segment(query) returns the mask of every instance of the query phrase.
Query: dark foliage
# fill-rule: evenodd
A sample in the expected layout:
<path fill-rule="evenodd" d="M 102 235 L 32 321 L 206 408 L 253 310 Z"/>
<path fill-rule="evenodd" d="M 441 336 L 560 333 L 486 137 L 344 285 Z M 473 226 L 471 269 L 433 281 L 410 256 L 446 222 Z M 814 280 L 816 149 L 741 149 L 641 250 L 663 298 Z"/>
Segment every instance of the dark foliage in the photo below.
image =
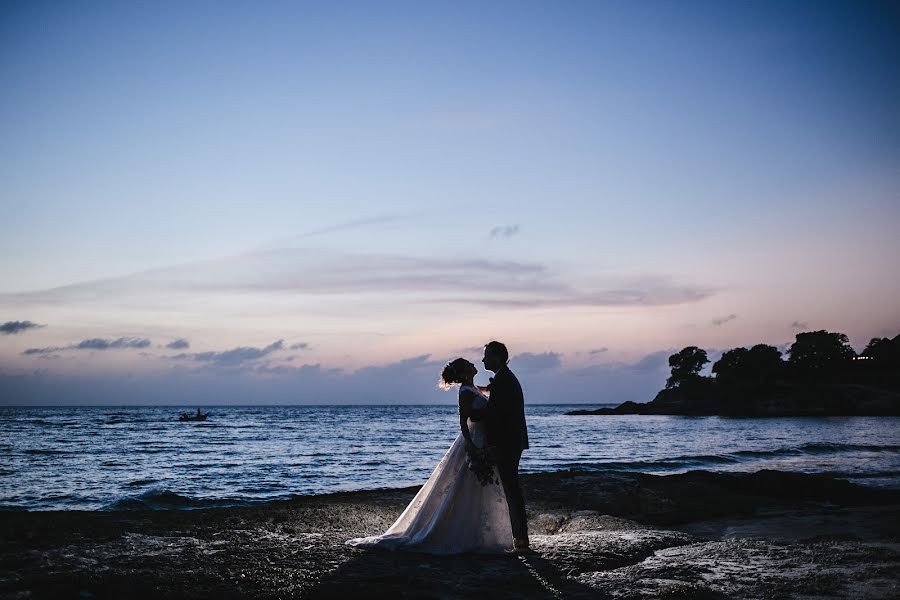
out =
<path fill-rule="evenodd" d="M 900 335 L 893 338 L 873 338 L 862 353 L 857 355 L 845 334 L 822 330 L 798 334 L 788 353 L 790 357 L 786 362 L 777 348 L 764 344 L 758 344 L 749 349 L 741 347 L 726 351 L 712 367 L 714 378 L 700 376 L 700 370 L 709 362 L 706 351 L 695 346 L 687 347 L 669 357 L 671 372 L 664 389 L 648 404 L 626 403 L 614 409 L 604 409 L 609 414 L 703 414 L 773 416 L 802 415 L 900 414 Z"/>
<path fill-rule="evenodd" d="M 820 376 L 828 372 L 844 371 L 848 368 L 856 353 L 850 345 L 847 335 L 823 330 L 799 333 L 788 351 L 789 357 L 789 363 L 796 374 L 803 376 Z"/>
<path fill-rule="evenodd" d="M 688 381 L 695 379 L 699 377 L 699 373 L 705 364 L 709 362 L 706 351 L 695 346 L 689 346 L 677 353 L 669 356 L 668 363 L 671 368 L 671 374 L 666 383 L 666 389 L 678 387 Z"/>
<path fill-rule="evenodd" d="M 784 372 L 784 363 L 780 351 L 775 347 L 764 344 L 757 344 L 749 350 L 742 347 L 729 350 L 713 365 L 712 370 L 717 380 L 723 383 L 736 384 L 756 383 L 757 384 L 774 382 Z"/>

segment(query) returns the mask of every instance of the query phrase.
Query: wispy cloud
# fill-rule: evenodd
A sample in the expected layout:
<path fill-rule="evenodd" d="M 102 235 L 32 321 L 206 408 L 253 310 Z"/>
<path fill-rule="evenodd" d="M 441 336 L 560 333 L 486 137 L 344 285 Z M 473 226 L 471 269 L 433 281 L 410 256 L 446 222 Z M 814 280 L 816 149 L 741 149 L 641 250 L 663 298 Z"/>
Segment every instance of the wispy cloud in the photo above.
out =
<path fill-rule="evenodd" d="M 165 345 L 166 348 L 171 349 L 184 349 L 189 348 L 190 344 L 188 340 L 183 338 L 179 338 Z"/>
<path fill-rule="evenodd" d="M 718 318 L 712 320 L 712 324 L 715 326 L 720 326 L 724 324 L 734 320 L 739 317 L 735 314 L 730 314 L 724 317 Z"/>
<path fill-rule="evenodd" d="M 474 346 L 470 346 L 458 349 L 458 353 L 459 352 L 463 354 L 482 353 L 484 349 L 484 345 L 476 345 Z"/>
<path fill-rule="evenodd" d="M 308 349 L 310 345 L 306 342 L 299 342 L 297 343 L 291 344 L 289 347 L 290 350 L 297 350 Z"/>
<path fill-rule="evenodd" d="M 73 347 L 75 349 L 79 349 L 102 350 L 118 348 L 145 348 L 151 345 L 150 340 L 146 338 L 123 337 L 111 340 L 101 338 L 93 338 L 84 340 Z"/>
<path fill-rule="evenodd" d="M 584 376 L 593 376 L 614 373 L 628 373 L 640 378 L 658 375 L 668 369 L 668 357 L 677 350 L 671 348 L 652 352 L 631 363 L 609 362 L 581 367 L 566 372 L 573 375 Z"/>
<path fill-rule="evenodd" d="M 520 225 L 516 224 L 515 225 L 497 226 L 491 229 L 489 234 L 491 238 L 509 238 L 520 232 Z"/>
<path fill-rule="evenodd" d="M 365 294 L 394 299 L 404 293 L 406 303 L 440 303 L 510 308 L 585 306 L 647 306 L 680 304 L 700 301 L 714 294 L 717 289 L 707 286 L 676 282 L 665 276 L 622 277 L 602 276 L 573 283 L 540 263 L 476 258 L 416 257 L 389 255 L 355 255 L 295 248 L 284 248 L 222 259 L 142 272 L 128 276 L 88 282 L 34 292 L 0 295 L 0 302 L 8 304 L 52 304 L 108 302 L 116 298 L 126 298 L 133 303 L 147 302 L 154 293 L 217 294 L 273 293 L 302 294 L 308 299 L 318 296 Z"/>
<path fill-rule="evenodd" d="M 30 348 L 21 353 L 24 355 L 34 355 L 49 354 L 67 350 L 102 350 L 132 348 L 145 348 L 151 345 L 150 340 L 146 338 L 126 337 L 122 337 L 115 339 L 95 338 L 85 339 L 78 343 L 65 346 L 46 347 L 38 348 Z"/>
<path fill-rule="evenodd" d="M 366 227 L 374 225 L 380 225 L 400 221 L 409 217 L 396 214 L 386 214 L 353 220 L 313 230 L 305 233 L 298 236 L 299 239 Z"/>
<path fill-rule="evenodd" d="M 606 347 L 600 347 L 602 348 L 593 349 L 589 351 L 589 354 L 593 356 L 599 354 L 608 352 L 609 349 Z"/>
<path fill-rule="evenodd" d="M 183 359 L 202 362 L 227 367 L 239 366 L 246 362 L 255 361 L 284 348 L 283 340 L 278 340 L 262 348 L 243 346 L 220 352 L 211 351 L 196 353 L 183 353 L 169 358 L 179 360 Z"/>
<path fill-rule="evenodd" d="M 41 348 L 29 348 L 22 352 L 23 355 L 33 355 L 50 354 L 56 352 L 67 349 L 63 347 L 43 347 Z"/>
<path fill-rule="evenodd" d="M 399 223 L 420 216 L 417 214 L 390 214 L 374 215 L 357 219 L 353 219 L 327 226 L 314 229 L 291 236 L 273 240 L 256 248 L 255 251 L 265 251 L 293 246 L 311 238 L 331 234 Z"/>
<path fill-rule="evenodd" d="M 669 349 L 654 352 L 646 355 L 631 366 L 632 369 L 639 371 L 656 371 L 668 367 L 668 358 L 675 350 Z"/>
<path fill-rule="evenodd" d="M 525 291 L 535 289 L 558 289 L 561 285 L 548 280 L 546 267 L 538 264 L 510 261 L 397 256 L 393 255 L 354 255 L 304 249 L 284 248 L 226 258 L 146 271 L 126 276 L 92 281 L 32 292 L 0 295 L 0 299 L 7 301 L 62 303 L 74 300 L 101 300 L 111 295 L 139 296 L 157 291 L 242 293 L 253 292 L 290 292 L 308 294 L 328 294 L 422 291 L 429 292 L 459 291 L 461 281 L 492 286 L 502 291 Z"/>
<path fill-rule="evenodd" d="M 532 293 L 500 296 L 483 292 L 481 296 L 472 295 L 460 299 L 459 302 L 501 308 L 528 308 L 584 306 L 655 306 L 685 304 L 701 301 L 712 296 L 717 290 L 713 287 L 676 283 L 665 277 L 645 277 L 622 283 L 614 282 L 593 284 L 594 289 L 587 290 L 561 286 L 556 289 L 536 290 Z"/>
<path fill-rule="evenodd" d="M 440 391 L 436 384 L 441 368 L 451 356 L 436 358 L 428 353 L 380 365 L 374 365 L 351 371 L 324 367 L 318 364 L 290 365 L 271 357 L 245 361 L 227 368 L 218 368 L 215 363 L 203 362 L 203 368 L 187 369 L 180 362 L 164 373 L 137 375 L 54 375 L 47 369 L 36 369 L 26 375 L 4 375 L 0 370 L 0 405 L 15 398 L 26 398 L 28 403 L 106 404 L 123 401 L 140 404 L 189 403 L 246 404 L 249 398 L 258 403 L 288 404 L 329 402 L 339 404 L 392 404 L 453 403 L 455 394 Z M 525 384 L 526 402 L 621 402 L 625 400 L 647 401 L 665 384 L 665 359 L 673 349 L 652 354 L 633 364 L 616 363 L 598 364 L 573 370 L 559 366 L 559 356 L 556 352 L 524 353 L 513 357 L 513 368 Z M 481 372 L 477 377 L 478 383 L 487 383 L 487 373 Z"/>
<path fill-rule="evenodd" d="M 0 325 L 0 334 L 5 335 L 10 335 L 19 333 L 31 329 L 44 327 L 44 325 L 37 324 L 27 320 L 25 321 L 8 321 Z"/>
<path fill-rule="evenodd" d="M 388 377 L 392 379 L 399 380 L 406 373 L 426 369 L 435 373 L 435 379 L 440 371 L 436 370 L 446 362 L 433 359 L 431 354 L 423 354 L 404 359 L 384 365 L 367 366 L 354 372 L 354 375 L 377 374 Z"/>
<path fill-rule="evenodd" d="M 806 322 L 796 321 L 796 320 L 791 323 L 791 328 L 802 330 L 804 330 L 808 328 L 808 323 Z"/>
<path fill-rule="evenodd" d="M 525 371 L 531 372 L 560 367 L 562 354 L 555 352 L 549 351 L 542 353 L 531 353 L 527 352 L 518 354 L 511 358 L 510 364 Z"/>

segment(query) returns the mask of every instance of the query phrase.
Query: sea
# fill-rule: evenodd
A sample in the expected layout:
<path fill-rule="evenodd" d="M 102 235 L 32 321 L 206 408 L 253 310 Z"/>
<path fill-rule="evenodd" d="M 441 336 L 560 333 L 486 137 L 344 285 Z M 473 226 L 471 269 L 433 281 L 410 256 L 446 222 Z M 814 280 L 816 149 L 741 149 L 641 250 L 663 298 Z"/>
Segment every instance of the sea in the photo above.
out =
<path fill-rule="evenodd" d="M 455 405 L 391 406 L 202 406 L 210 415 L 205 422 L 179 422 L 179 413 L 198 407 L 153 406 L 59 407 L 0 407 L 0 510 L 87 510 L 189 509 L 256 504 L 313 494 L 422 485 L 458 434 L 459 423 Z M 830 474 L 862 485 L 900 489 L 900 417 L 750 418 L 656 416 L 568 416 L 569 409 L 602 407 L 602 405 L 526 405 L 531 448 L 523 454 L 520 472 L 580 470 L 672 474 L 695 470 L 750 472 L 765 469 Z"/>

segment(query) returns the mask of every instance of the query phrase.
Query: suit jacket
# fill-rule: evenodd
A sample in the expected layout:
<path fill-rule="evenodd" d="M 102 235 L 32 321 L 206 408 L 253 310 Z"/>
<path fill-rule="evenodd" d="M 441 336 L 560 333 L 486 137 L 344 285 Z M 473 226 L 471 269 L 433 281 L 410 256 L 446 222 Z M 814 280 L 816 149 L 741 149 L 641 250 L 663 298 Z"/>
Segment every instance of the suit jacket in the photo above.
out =
<path fill-rule="evenodd" d="M 529 448 L 524 408 L 524 398 L 521 386 L 518 380 L 508 367 L 505 366 L 496 373 L 488 387 L 490 394 L 489 408 L 486 416 L 487 442 L 501 450 L 512 451 L 519 451 Z"/>

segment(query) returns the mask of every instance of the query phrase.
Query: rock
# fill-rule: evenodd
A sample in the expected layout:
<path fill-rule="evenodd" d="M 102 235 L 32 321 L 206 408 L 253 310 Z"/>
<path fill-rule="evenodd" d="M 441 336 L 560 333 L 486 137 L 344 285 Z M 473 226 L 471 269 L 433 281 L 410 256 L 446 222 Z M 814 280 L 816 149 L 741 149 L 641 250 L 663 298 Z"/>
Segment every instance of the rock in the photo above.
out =
<path fill-rule="evenodd" d="M 461 598 L 568 598 L 896 597 L 900 580 L 897 543 L 900 538 L 900 491 L 872 490 L 830 478 L 786 473 L 725 474 L 700 471 L 671 476 L 573 471 L 523 475 L 533 552 L 523 555 L 465 555 L 442 557 L 403 552 L 370 551 L 346 547 L 344 540 L 386 530 L 418 490 L 414 487 L 307 497 L 259 506 L 180 511 L 0 513 L 0 598 L 71 598 L 86 590 L 100 598 L 162 598 L 211 597 L 237 599 L 357 597 L 362 589 L 371 597 Z M 785 537 L 785 530 L 803 534 Z"/>
<path fill-rule="evenodd" d="M 897 571 L 900 567 L 900 555 L 893 549 L 877 545 L 849 542 L 798 544 L 783 544 L 760 540 L 732 539 L 728 540 L 700 542 L 664 548 L 640 562 L 618 569 L 584 573 L 578 577 L 579 581 L 610 598 L 633 598 L 664 597 L 668 594 L 684 594 L 692 590 L 699 594 L 695 597 L 728 598 L 812 597 L 823 599 L 834 598 L 890 598 L 898 589 Z"/>
<path fill-rule="evenodd" d="M 638 414 L 702 416 L 710 415 L 759 417 L 817 416 L 900 416 L 900 391 L 883 386 L 854 384 L 776 384 L 749 386 L 724 385 L 710 378 L 701 378 L 680 387 L 661 390 L 651 402 L 645 403 L 626 402 L 614 408 L 580 409 L 567 412 L 566 415 L 613 415 Z"/>

